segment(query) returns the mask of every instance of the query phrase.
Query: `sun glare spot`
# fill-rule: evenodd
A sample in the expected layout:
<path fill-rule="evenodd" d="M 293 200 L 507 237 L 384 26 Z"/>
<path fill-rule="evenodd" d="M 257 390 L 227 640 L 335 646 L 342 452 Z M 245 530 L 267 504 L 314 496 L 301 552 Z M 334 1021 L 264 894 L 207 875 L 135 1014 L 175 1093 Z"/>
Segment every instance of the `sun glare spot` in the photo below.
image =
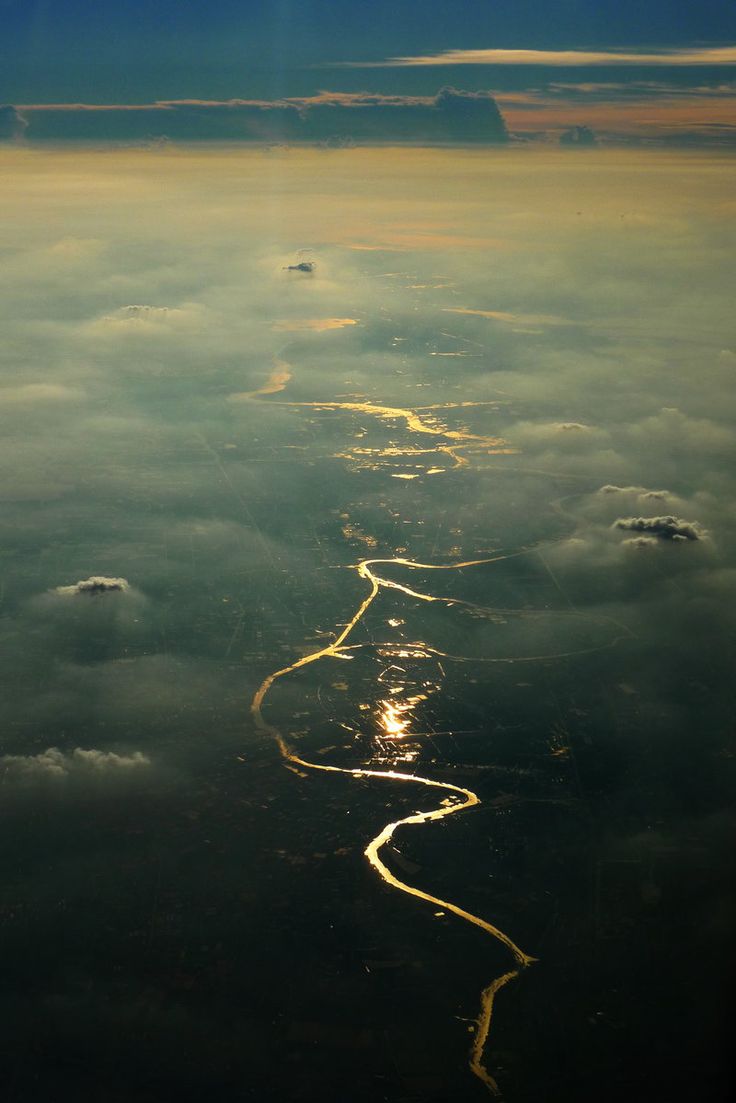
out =
<path fill-rule="evenodd" d="M 386 700 L 379 702 L 381 709 L 378 718 L 379 722 L 387 737 L 393 739 L 401 739 L 407 736 L 410 722 L 408 718 L 404 718 L 405 713 L 410 712 L 411 706 L 406 703 L 401 703 Z"/>

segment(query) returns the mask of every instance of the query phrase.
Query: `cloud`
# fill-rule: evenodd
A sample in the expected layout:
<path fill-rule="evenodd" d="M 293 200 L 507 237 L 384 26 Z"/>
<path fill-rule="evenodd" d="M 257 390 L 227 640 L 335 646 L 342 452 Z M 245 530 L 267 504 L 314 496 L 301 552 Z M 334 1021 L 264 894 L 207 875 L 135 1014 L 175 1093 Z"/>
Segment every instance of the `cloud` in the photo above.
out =
<path fill-rule="evenodd" d="M 585 424 L 581 421 L 546 421 L 542 422 L 528 421 L 523 421 L 514 429 L 515 435 L 522 435 L 525 440 L 545 442 L 561 438 L 581 440 L 585 437 L 596 436 L 606 436 L 600 430 Z"/>
<path fill-rule="evenodd" d="M 705 84 L 676 83 L 672 81 L 631 79 L 625 82 L 613 80 L 569 82 L 552 81 L 538 88 L 517 92 L 504 93 L 504 99 L 515 100 L 521 103 L 544 102 L 550 99 L 561 99 L 569 102 L 580 101 L 587 104 L 597 102 L 610 103 L 616 100 L 692 99 L 696 98 L 733 101 L 736 91 L 736 81 L 721 81 Z"/>
<path fill-rule="evenodd" d="M 0 140 L 8 140 L 13 141 L 22 138 L 28 125 L 27 120 L 14 105 L 0 105 Z"/>
<path fill-rule="evenodd" d="M 272 101 L 207 101 L 185 100 L 136 105 L 40 104 L 23 107 L 30 139 L 59 140 L 145 141 L 160 134 L 179 141 L 329 142 L 332 146 L 349 145 L 355 140 L 381 142 L 507 142 L 508 133 L 494 98 L 490 91 L 464 91 L 446 86 L 434 96 L 387 96 L 365 93 L 350 94 L 323 92 L 313 97 Z"/>
<path fill-rule="evenodd" d="M 95 332 L 109 332 L 116 335 L 123 332 L 152 334 L 158 331 L 163 332 L 172 329 L 184 327 L 195 328 L 201 323 L 202 307 L 196 303 L 183 303 L 177 307 L 158 306 L 142 304 L 133 304 L 120 307 L 112 313 L 89 322 L 87 328 Z"/>
<path fill-rule="evenodd" d="M 608 496 L 615 495 L 633 497 L 644 502 L 650 501 L 665 502 L 673 498 L 671 492 L 663 489 L 659 490 L 651 490 L 641 486 L 620 486 L 613 484 L 606 484 L 597 491 L 598 495 Z"/>
<path fill-rule="evenodd" d="M 707 410 L 714 415 L 710 418 L 694 417 L 675 407 L 664 407 L 655 414 L 633 423 L 627 431 L 627 435 L 635 448 L 645 447 L 651 449 L 655 447 L 662 452 L 667 448 L 688 454 L 692 458 L 700 458 L 710 454 L 732 456 L 736 441 L 731 426 L 727 421 L 731 407 L 729 391 L 724 382 L 724 393 L 720 395 L 719 405 Z"/>
<path fill-rule="evenodd" d="M 586 450 L 595 447 L 599 447 L 608 441 L 608 433 L 600 428 L 576 421 L 555 421 L 551 422 L 521 422 L 508 430 L 509 439 L 522 447 L 524 451 L 541 449 L 559 448 L 564 452 Z"/>
<path fill-rule="evenodd" d="M 280 141 L 298 138 L 302 113 L 298 106 L 284 101 L 254 101 L 244 100 L 214 101 L 182 100 L 178 101 L 159 101 L 148 104 L 45 104 L 24 106 L 23 113 L 28 123 L 28 136 L 33 139 L 55 140 L 62 139 L 145 142 L 163 137 L 181 141 L 204 140 L 221 141 Z"/>
<path fill-rule="evenodd" d="M 671 515 L 654 517 L 639 517 L 619 518 L 613 523 L 612 528 L 642 533 L 661 540 L 680 541 L 695 541 L 702 540 L 707 534 L 698 522 L 691 522 Z"/>
<path fill-rule="evenodd" d="M 643 549 L 654 547 L 658 547 L 660 543 L 656 537 L 648 536 L 640 536 L 627 539 L 623 541 L 624 545 L 636 548 Z"/>
<path fill-rule="evenodd" d="M 312 318 L 310 319 L 289 319 L 276 321 L 272 327 L 275 331 L 292 332 L 324 332 L 358 325 L 357 319 L 349 318 Z"/>
<path fill-rule="evenodd" d="M 175 315 L 182 312 L 176 311 L 172 311 L 171 308 L 146 305 L 136 304 L 122 307 L 113 315 L 104 320 L 139 321 L 151 321 L 168 319 L 169 315 L 173 313 Z"/>
<path fill-rule="evenodd" d="M 444 307 L 442 312 L 479 317 L 516 326 L 568 326 L 578 324 L 572 320 L 550 314 L 537 314 L 478 309 L 462 307 Z"/>
<path fill-rule="evenodd" d="M 62 384 L 48 383 L 34 383 L 0 388 L 0 408 L 4 405 L 24 405 L 48 402 L 65 401 L 82 397 L 82 392 Z"/>
<path fill-rule="evenodd" d="M 564 146 L 587 147 L 593 147 L 598 144 L 595 134 L 588 126 L 582 125 L 575 125 L 561 134 L 559 138 L 559 144 Z"/>
<path fill-rule="evenodd" d="M 641 495 L 649 497 L 666 497 L 670 492 L 663 490 L 652 491 L 642 486 L 621 486 L 613 484 L 605 484 L 598 489 L 597 493 L 605 495 L 620 494 L 632 494 Z"/>
<path fill-rule="evenodd" d="M 73 585 L 55 587 L 55 594 L 72 596 L 81 595 L 95 596 L 109 592 L 127 592 L 130 588 L 128 581 L 122 578 L 99 576 L 90 576 L 89 578 L 79 581 Z"/>
<path fill-rule="evenodd" d="M 640 52 L 623 49 L 593 50 L 548 50 L 491 48 L 487 49 L 451 49 L 428 55 L 394 57 L 378 62 L 354 62 L 332 63 L 329 67 L 369 68 L 427 66 L 486 65 L 534 65 L 560 67 L 600 66 L 708 66 L 736 64 L 736 45 L 718 47 L 663 49 L 653 52 Z"/>
<path fill-rule="evenodd" d="M 0 757 L 0 778 L 23 781 L 42 779 L 63 779 L 71 777 L 78 777 L 122 774 L 147 768 L 152 764 L 150 758 L 137 750 L 128 756 L 96 749 L 75 748 L 71 753 L 62 751 L 55 746 L 35 756 L 7 755 Z"/>
<path fill-rule="evenodd" d="M 561 82 L 542 82 L 529 89 L 498 91 L 497 100 L 510 128 L 516 135 L 535 140 L 559 139 L 564 132 L 590 129 L 601 143 L 622 142 L 652 142 L 731 146 L 735 140 L 734 113 L 734 96 L 736 92 L 733 82 L 692 85 L 681 69 L 679 83 L 651 81 L 565 83 Z"/>

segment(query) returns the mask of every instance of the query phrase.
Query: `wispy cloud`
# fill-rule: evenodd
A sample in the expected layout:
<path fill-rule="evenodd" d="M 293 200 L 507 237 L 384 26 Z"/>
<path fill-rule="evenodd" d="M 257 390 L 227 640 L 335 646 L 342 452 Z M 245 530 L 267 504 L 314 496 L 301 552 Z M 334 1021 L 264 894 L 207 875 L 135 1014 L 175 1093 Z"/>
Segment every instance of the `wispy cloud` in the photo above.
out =
<path fill-rule="evenodd" d="M 552 326 L 565 326 L 578 324 L 574 321 L 555 315 L 518 313 L 494 310 L 489 310 L 460 307 L 442 308 L 443 312 L 465 315 L 476 316 L 494 321 L 515 325 Z"/>
<path fill-rule="evenodd" d="M 637 135 L 651 139 L 674 139 L 697 135 L 701 144 L 730 143 L 734 117 L 734 89 L 731 83 L 716 85 L 710 88 L 631 80 L 630 84 L 612 83 L 553 84 L 521 91 L 505 91 L 498 94 L 497 101 L 512 132 L 555 129 L 578 125 L 593 126 L 597 134 L 612 138 Z"/>
<path fill-rule="evenodd" d="M 358 319 L 348 318 L 312 318 L 310 319 L 291 319 L 275 321 L 272 328 L 277 331 L 290 332 L 322 332 L 340 329 L 356 325 Z"/>
<path fill-rule="evenodd" d="M 452 49 L 429 55 L 399 56 L 376 62 L 351 61 L 334 64 L 329 67 L 374 68 L 391 67 L 467 65 L 530 65 L 566 67 L 577 66 L 707 66 L 736 64 L 736 44 L 727 46 L 669 49 L 662 49 L 649 52 L 639 52 L 624 48 L 614 48 L 606 50 L 561 50 L 499 49 Z"/>

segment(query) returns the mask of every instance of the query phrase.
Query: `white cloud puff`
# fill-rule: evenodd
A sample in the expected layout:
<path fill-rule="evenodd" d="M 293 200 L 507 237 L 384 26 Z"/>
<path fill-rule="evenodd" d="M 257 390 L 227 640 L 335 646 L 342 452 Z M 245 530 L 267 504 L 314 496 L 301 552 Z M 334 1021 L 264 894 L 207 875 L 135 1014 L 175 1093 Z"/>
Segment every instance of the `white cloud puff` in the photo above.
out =
<path fill-rule="evenodd" d="M 607 484 L 600 487 L 597 493 L 601 495 L 630 495 L 647 500 L 666 500 L 671 496 L 669 490 L 651 490 L 641 486 L 621 486 L 613 484 Z"/>
<path fill-rule="evenodd" d="M 152 761 L 140 751 L 125 755 L 93 749 L 76 748 L 69 754 L 55 747 L 51 747 L 36 756 L 8 755 L 0 757 L 0 776 L 19 780 L 48 779 L 121 774 L 149 767 Z"/>
<path fill-rule="evenodd" d="M 64 596 L 74 596 L 79 595 L 96 596 L 110 592 L 127 592 L 130 588 L 128 581 L 121 577 L 91 576 L 87 578 L 72 585 L 55 587 L 54 593 Z"/>

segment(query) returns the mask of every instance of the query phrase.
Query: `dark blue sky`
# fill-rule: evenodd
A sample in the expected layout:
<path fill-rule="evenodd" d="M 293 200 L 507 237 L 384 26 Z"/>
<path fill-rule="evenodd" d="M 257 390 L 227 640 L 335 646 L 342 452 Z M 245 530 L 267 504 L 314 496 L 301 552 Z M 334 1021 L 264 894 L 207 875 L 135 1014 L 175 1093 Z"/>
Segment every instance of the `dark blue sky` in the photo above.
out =
<path fill-rule="evenodd" d="M 311 67 L 333 61 L 378 60 L 395 55 L 433 53 L 452 48 L 515 47 L 553 49 L 584 47 L 662 47 L 736 43 L 736 4 L 727 0 L 479 0 L 249 0 L 0 0 L 0 102 L 143 102 L 161 98 L 214 98 L 306 95 L 321 87 L 428 93 L 458 76 L 446 70 L 346 70 Z M 464 86 L 524 86 L 530 71 L 463 69 Z"/>

